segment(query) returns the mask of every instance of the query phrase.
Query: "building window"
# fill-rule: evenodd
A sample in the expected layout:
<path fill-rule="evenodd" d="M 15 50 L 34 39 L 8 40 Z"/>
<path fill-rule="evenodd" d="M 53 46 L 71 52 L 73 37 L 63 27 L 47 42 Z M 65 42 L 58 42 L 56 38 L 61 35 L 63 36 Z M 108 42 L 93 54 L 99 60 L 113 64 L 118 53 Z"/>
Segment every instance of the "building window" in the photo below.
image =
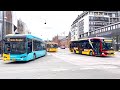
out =
<path fill-rule="evenodd" d="M 105 21 L 109 22 L 109 18 L 105 18 Z"/>
<path fill-rule="evenodd" d="M 74 34 L 75 36 L 75 31 Z"/>
<path fill-rule="evenodd" d="M 107 29 L 109 28 L 105 27 L 105 31 L 107 31 Z"/>
<path fill-rule="evenodd" d="M 97 30 L 95 30 L 94 32 L 96 35 L 97 31 Z"/>
<path fill-rule="evenodd" d="M 102 33 L 104 29 L 102 27 L 101 31 Z"/>
<path fill-rule="evenodd" d="M 115 25 L 114 24 L 112 29 L 115 29 Z"/>
<path fill-rule="evenodd" d="M 110 30 L 110 26 L 109 25 L 108 30 Z"/>
<path fill-rule="evenodd" d="M 104 13 L 104 15 L 107 15 L 107 13 Z"/>
<path fill-rule="evenodd" d="M 116 23 L 115 28 L 118 28 L 118 25 Z"/>
<path fill-rule="evenodd" d="M 113 12 L 112 17 L 115 17 L 115 14 Z"/>
<path fill-rule="evenodd" d="M 99 15 L 103 15 L 103 12 L 99 12 Z"/>
<path fill-rule="evenodd" d="M 120 28 L 120 22 L 118 25 L 118 28 Z"/>
<path fill-rule="evenodd" d="M 112 13 L 108 13 L 109 16 L 112 17 Z"/>
<path fill-rule="evenodd" d="M 93 12 L 91 11 L 88 12 L 90 13 L 88 14 L 93 15 Z"/>
<path fill-rule="evenodd" d="M 89 20 L 94 20 L 94 18 L 95 17 L 91 16 L 90 15 Z"/>
<path fill-rule="evenodd" d="M 97 31 L 99 34 L 100 30 L 100 29 L 98 29 Z"/>
<path fill-rule="evenodd" d="M 98 12 L 94 12 L 94 15 L 98 15 Z"/>
<path fill-rule="evenodd" d="M 0 19 L 2 19 L 3 11 L 0 11 Z"/>
<path fill-rule="evenodd" d="M 104 27 L 103 29 L 104 33 L 106 30 Z"/>
<path fill-rule="evenodd" d="M 91 22 L 91 26 L 92 25 L 95 23 Z"/>
<path fill-rule="evenodd" d="M 116 12 L 115 17 L 118 17 L 118 13 L 117 14 Z"/>

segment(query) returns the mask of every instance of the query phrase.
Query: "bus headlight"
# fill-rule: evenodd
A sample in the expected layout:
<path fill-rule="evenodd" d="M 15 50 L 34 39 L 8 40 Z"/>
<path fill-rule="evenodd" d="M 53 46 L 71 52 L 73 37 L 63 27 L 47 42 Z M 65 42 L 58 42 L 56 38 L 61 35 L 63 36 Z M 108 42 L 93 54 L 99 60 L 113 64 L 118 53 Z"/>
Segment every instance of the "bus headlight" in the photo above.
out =
<path fill-rule="evenodd" d="M 102 54 L 104 54 L 103 52 Z"/>

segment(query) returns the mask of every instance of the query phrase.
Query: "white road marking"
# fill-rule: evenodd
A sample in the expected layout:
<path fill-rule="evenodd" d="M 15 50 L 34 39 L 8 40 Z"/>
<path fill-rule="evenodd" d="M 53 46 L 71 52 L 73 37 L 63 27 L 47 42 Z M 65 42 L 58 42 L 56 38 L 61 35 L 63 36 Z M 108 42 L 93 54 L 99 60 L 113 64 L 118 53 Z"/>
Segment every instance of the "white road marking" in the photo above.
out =
<path fill-rule="evenodd" d="M 79 55 L 81 56 L 77 55 L 74 55 L 70 56 L 70 55 L 66 53 L 66 54 L 59 53 L 56 53 L 52 54 L 53 56 L 60 59 L 64 61 L 72 64 L 75 65 L 84 66 L 81 68 L 79 69 L 110 69 L 119 68 L 116 66 L 112 66 L 115 65 L 120 65 L 120 59 L 119 61 L 117 57 L 117 60 L 116 57 L 112 58 L 114 57 L 109 58 L 95 57 L 83 56 Z M 83 67 L 85 66 L 86 66 L 88 67 Z M 90 65 L 92 66 L 87 66 Z M 103 64 L 105 65 L 102 65 Z"/>
<path fill-rule="evenodd" d="M 114 66 L 102 65 L 96 65 L 98 66 L 94 65 L 96 66 L 86 66 L 79 69 L 109 69 L 118 68 L 120 67 Z"/>
<path fill-rule="evenodd" d="M 70 69 L 64 69 L 66 68 L 61 69 L 59 68 L 55 68 L 50 71 L 65 71 Z"/>

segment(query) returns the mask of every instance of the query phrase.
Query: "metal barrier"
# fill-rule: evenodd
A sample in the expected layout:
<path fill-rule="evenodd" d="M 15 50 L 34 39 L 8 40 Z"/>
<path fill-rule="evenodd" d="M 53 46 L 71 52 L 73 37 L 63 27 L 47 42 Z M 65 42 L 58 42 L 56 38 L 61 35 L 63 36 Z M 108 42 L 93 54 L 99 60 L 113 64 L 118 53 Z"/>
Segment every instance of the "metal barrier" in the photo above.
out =
<path fill-rule="evenodd" d="M 106 25 L 108 26 L 101 27 L 89 32 L 84 33 L 80 35 L 80 38 L 84 38 L 94 36 L 99 36 L 100 33 L 111 31 L 115 30 L 119 28 L 120 28 L 120 22 L 117 22 L 117 23 Z"/>

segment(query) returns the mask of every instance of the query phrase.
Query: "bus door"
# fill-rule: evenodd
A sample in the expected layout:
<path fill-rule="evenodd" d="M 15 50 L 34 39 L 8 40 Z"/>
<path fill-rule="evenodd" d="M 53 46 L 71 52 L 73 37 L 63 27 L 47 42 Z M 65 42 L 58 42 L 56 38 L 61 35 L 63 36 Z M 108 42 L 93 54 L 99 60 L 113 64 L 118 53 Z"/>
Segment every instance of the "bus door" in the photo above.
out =
<path fill-rule="evenodd" d="M 93 46 L 93 50 L 95 54 L 96 55 L 100 55 L 101 51 L 100 50 L 100 40 L 94 40 L 92 44 Z"/>
<path fill-rule="evenodd" d="M 90 49 L 89 41 L 87 39 L 85 42 L 84 40 L 83 47 L 84 51 L 83 49 L 82 54 L 84 54 L 89 55 Z"/>
<path fill-rule="evenodd" d="M 9 42 L 5 42 L 4 45 L 3 56 L 3 60 L 6 60 L 4 61 L 9 60 L 10 60 L 10 43 Z"/>

